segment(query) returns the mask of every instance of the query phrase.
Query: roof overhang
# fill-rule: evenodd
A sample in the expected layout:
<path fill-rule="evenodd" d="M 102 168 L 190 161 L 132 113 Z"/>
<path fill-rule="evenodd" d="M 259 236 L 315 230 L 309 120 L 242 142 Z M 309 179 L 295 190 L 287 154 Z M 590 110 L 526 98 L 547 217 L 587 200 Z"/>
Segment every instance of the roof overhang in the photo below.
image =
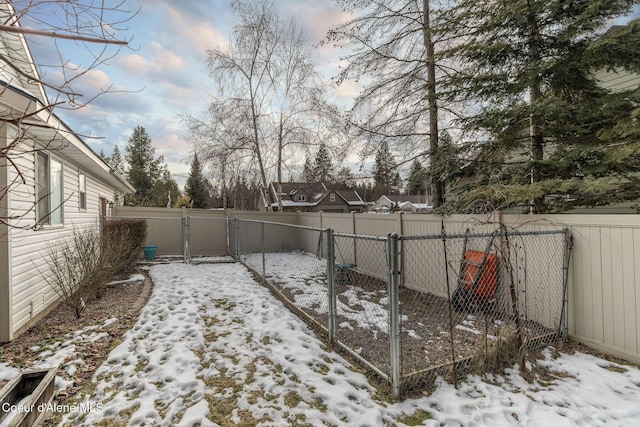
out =
<path fill-rule="evenodd" d="M 66 158 L 81 168 L 88 174 L 105 183 L 120 193 L 132 193 L 136 190 L 125 178 L 114 170 L 99 156 L 76 134 L 49 109 L 27 92 L 0 81 L 0 98 L 1 120 L 12 123 L 21 129 L 24 133 L 37 141 L 39 148 L 58 151 L 61 157 Z"/>

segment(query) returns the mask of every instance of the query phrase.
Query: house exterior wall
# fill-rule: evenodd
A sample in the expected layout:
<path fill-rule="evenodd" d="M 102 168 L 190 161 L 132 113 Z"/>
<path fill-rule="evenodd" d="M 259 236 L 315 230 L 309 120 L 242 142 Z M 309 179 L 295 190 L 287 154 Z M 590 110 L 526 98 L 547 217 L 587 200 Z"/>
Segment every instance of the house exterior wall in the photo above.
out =
<path fill-rule="evenodd" d="M 72 235 L 73 227 L 98 226 L 100 207 L 100 197 L 110 201 L 114 201 L 114 190 L 93 177 L 90 170 L 83 170 L 66 157 L 63 149 L 47 152 L 52 156 L 63 162 L 63 225 L 45 226 L 36 229 L 32 228 L 36 222 L 36 212 L 34 208 L 36 201 L 36 178 L 35 174 L 36 154 L 31 150 L 24 150 L 23 154 L 13 158 L 25 182 L 12 186 L 8 201 L 11 214 L 19 216 L 7 231 L 7 240 L 10 252 L 9 261 L 9 282 L 6 290 L 11 311 L 8 328 L 4 318 L 3 327 L 8 329 L 2 337 L 3 341 L 9 340 L 30 327 L 32 323 L 45 314 L 58 301 L 58 296 L 42 277 L 48 269 L 46 260 L 52 246 L 59 244 Z M 86 209 L 80 209 L 78 187 L 78 175 L 80 171 L 86 175 Z M 15 168 L 9 168 L 8 179 L 12 182 L 18 177 Z M 25 140 L 23 144 L 27 147 L 40 149 L 33 140 Z M 9 138 L 14 130 L 9 129 Z"/>
<path fill-rule="evenodd" d="M 633 73 L 623 70 L 613 70 L 611 71 L 604 69 L 594 72 L 594 77 L 600 84 L 604 88 L 614 92 L 620 92 L 637 88 L 640 84 L 640 74 Z"/>
<path fill-rule="evenodd" d="M 11 248 L 9 242 L 9 227 L 0 220 L 0 342 L 4 342 L 11 339 L 11 319 L 13 310 L 11 304 Z M 0 156 L 0 189 L 7 188 L 9 183 L 9 174 L 8 159 L 4 156 Z M 12 194 L 8 193 L 0 198 L 0 217 L 8 217 L 9 209 L 9 201 Z M 0 126 L 0 147 L 3 147 L 9 125 L 5 123 Z"/>
<path fill-rule="evenodd" d="M 336 212 L 349 213 L 349 206 L 341 197 L 336 194 L 334 203 L 330 201 L 330 195 L 328 195 L 323 199 L 321 203 L 311 209 L 316 212 L 320 211 L 327 212 Z"/>

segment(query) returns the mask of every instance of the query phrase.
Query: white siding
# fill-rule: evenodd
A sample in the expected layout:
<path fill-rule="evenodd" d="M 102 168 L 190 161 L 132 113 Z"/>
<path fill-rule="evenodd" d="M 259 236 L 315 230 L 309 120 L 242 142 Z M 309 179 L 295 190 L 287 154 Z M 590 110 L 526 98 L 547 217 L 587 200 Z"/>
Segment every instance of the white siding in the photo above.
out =
<path fill-rule="evenodd" d="M 622 70 L 609 71 L 605 70 L 600 70 L 594 74 L 595 79 L 599 82 L 602 87 L 613 92 L 620 92 L 637 88 L 640 84 L 640 75 L 638 74 Z"/>
<path fill-rule="evenodd" d="M 55 150 L 50 153 L 63 162 L 63 226 L 45 226 L 38 229 L 32 228 L 36 221 L 36 215 L 34 207 L 36 201 L 35 184 L 35 153 L 27 152 L 14 159 L 25 181 L 12 188 L 10 204 L 13 215 L 20 215 L 19 219 L 13 222 L 14 228 L 10 229 L 12 294 L 12 329 L 14 333 L 22 328 L 26 328 L 31 320 L 46 309 L 59 298 L 42 277 L 47 271 L 46 259 L 52 245 L 58 244 L 71 235 L 74 226 L 97 225 L 99 217 L 99 197 L 112 201 L 114 197 L 114 191 L 97 180 L 87 170 L 81 170 L 87 177 L 87 210 L 79 210 L 78 189 L 78 167 L 65 157 L 63 150 Z M 18 178 L 16 171 L 11 171 L 10 178 Z"/>

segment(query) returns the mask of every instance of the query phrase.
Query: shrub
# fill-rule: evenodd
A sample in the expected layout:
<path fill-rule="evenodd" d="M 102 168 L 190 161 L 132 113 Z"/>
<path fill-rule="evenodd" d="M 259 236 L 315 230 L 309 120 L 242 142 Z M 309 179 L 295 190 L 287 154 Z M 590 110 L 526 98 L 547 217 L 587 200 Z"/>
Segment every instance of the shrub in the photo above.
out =
<path fill-rule="evenodd" d="M 112 272 L 112 276 L 117 276 L 131 273 L 136 265 L 139 256 L 143 249 L 146 238 L 147 226 L 146 221 L 141 219 L 111 219 L 104 222 L 102 241 L 102 251 L 103 265 Z"/>
<path fill-rule="evenodd" d="M 50 243 L 45 258 L 48 269 L 39 271 L 43 278 L 62 300 L 62 303 L 69 307 L 78 319 L 84 310 L 86 301 L 93 291 L 108 279 L 108 273 L 101 267 L 100 250 L 100 235 L 99 228 L 95 226 L 74 226 L 71 236 L 57 243 Z"/>
<path fill-rule="evenodd" d="M 85 302 L 92 297 L 100 297 L 110 280 L 115 276 L 132 272 L 146 239 L 146 222 L 142 220 L 110 220 L 105 222 L 102 233 L 97 225 L 85 226 L 74 226 L 71 236 L 55 244 L 50 244 L 45 258 L 48 269 L 39 271 L 43 278 L 61 299 L 63 304 L 70 308 L 78 319 L 85 308 Z"/>

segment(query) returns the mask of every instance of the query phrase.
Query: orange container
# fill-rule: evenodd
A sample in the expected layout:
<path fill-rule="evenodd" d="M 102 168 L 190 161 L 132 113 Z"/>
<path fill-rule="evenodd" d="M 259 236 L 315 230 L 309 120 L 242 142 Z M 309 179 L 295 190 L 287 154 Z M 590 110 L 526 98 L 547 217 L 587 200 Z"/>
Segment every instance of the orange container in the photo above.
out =
<path fill-rule="evenodd" d="M 472 288 L 472 283 L 474 283 L 480 270 L 480 266 L 466 263 L 463 273 L 464 286 L 468 290 L 475 293 L 478 297 L 487 300 L 494 298 L 497 285 L 499 260 L 496 255 L 491 253 L 486 255 L 485 266 L 479 279 L 475 291 Z M 482 262 L 485 252 L 468 250 L 465 253 L 465 261 L 470 261 L 479 264 Z"/>

